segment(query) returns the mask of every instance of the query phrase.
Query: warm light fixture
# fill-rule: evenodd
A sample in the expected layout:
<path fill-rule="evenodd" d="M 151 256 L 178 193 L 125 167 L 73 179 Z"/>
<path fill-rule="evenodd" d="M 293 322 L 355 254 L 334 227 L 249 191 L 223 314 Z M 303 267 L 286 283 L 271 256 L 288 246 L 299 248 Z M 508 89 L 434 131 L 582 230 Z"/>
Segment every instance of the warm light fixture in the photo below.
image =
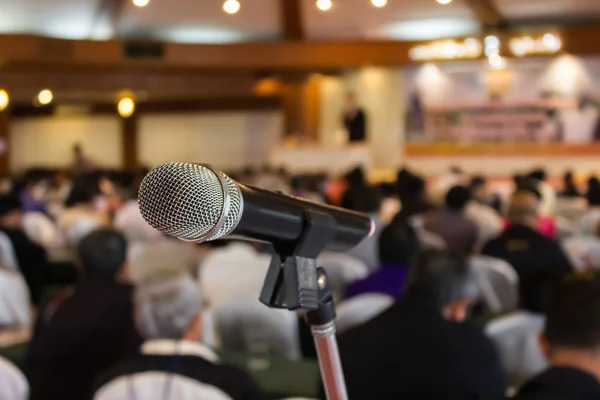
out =
<path fill-rule="evenodd" d="M 53 99 L 53 95 L 52 91 L 48 89 L 43 89 L 45 90 L 40 91 L 37 97 L 37 99 L 40 105 L 47 105 L 51 103 Z"/>
<path fill-rule="evenodd" d="M 482 47 L 480 41 L 474 38 L 468 38 L 462 41 L 448 40 L 441 40 L 422 45 L 417 46 L 411 49 L 408 56 L 413 60 L 418 61 L 445 60 L 458 59 L 474 59 L 480 57 L 482 53 Z"/>
<path fill-rule="evenodd" d="M 150 0 L 133 0 L 133 4 L 138 7 L 144 7 L 148 5 L 149 1 Z"/>
<path fill-rule="evenodd" d="M 371 0 L 371 1 L 373 5 L 374 6 L 379 8 L 383 7 L 387 5 L 387 0 Z"/>
<path fill-rule="evenodd" d="M 230 14 L 234 14 L 238 12 L 240 8 L 240 4 L 238 0 L 226 0 L 223 4 L 223 9 L 226 13 Z"/>
<path fill-rule="evenodd" d="M 10 101 L 9 95 L 7 91 L 3 89 L 0 89 L 0 112 L 4 111 L 8 106 Z"/>
<path fill-rule="evenodd" d="M 491 68 L 496 69 L 501 69 L 505 67 L 506 66 L 506 62 L 501 56 L 497 55 L 493 55 L 489 57 L 488 56 L 488 61 Z"/>
<path fill-rule="evenodd" d="M 444 5 L 451 3 L 452 0 L 437 0 L 438 3 Z"/>
<path fill-rule="evenodd" d="M 509 43 L 509 48 L 513 54 L 520 57 L 528 55 L 549 54 L 557 53 L 562 47 L 562 41 L 557 35 L 550 33 L 546 33 L 542 36 L 534 37 L 530 36 L 516 37 L 512 38 Z"/>
<path fill-rule="evenodd" d="M 329 10 L 332 6 L 332 1 L 330 0 L 317 0 L 316 4 L 317 8 L 321 10 L 321 11 L 325 11 Z"/>
<path fill-rule="evenodd" d="M 135 103 L 132 97 L 128 96 L 125 96 L 120 99 L 117 105 L 117 110 L 120 116 L 124 118 L 129 118 L 134 113 L 135 109 Z"/>

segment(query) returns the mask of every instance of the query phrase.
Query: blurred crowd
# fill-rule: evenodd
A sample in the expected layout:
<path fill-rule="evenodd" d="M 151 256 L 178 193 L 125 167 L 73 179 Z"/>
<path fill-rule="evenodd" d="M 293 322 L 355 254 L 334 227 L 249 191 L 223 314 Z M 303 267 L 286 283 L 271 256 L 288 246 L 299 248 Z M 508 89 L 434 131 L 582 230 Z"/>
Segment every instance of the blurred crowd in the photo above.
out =
<path fill-rule="evenodd" d="M 451 167 L 447 174 L 429 179 L 402 168 L 394 182 L 372 184 L 360 167 L 337 179 L 321 174 L 290 176 L 285 170 L 266 167 L 229 173 L 240 182 L 366 213 L 375 221 L 376 232 L 347 253 L 323 252 L 317 262 L 326 269 L 336 303 L 340 351 L 350 399 L 498 399 L 514 396 L 518 399 L 600 399 L 600 284 L 595 277 L 600 265 L 600 180 L 593 175 L 585 182 L 567 171 L 561 184 L 549 180 L 542 168 L 517 175 L 511 180 L 491 181 Z M 68 171 L 33 170 L 16 177 L 4 177 L 0 183 L 0 344 L 0 399 L 209 399 L 264 399 L 267 395 L 253 369 L 229 365 L 223 350 L 297 361 L 314 357 L 315 350 L 301 313 L 271 309 L 257 302 L 273 252 L 270 245 L 226 239 L 202 244 L 185 243 L 163 236 L 144 221 L 137 203 L 137 190 L 146 171 L 122 172 L 100 171 L 75 147 L 75 165 Z M 16 346 L 25 349 L 18 357 L 8 353 Z"/>

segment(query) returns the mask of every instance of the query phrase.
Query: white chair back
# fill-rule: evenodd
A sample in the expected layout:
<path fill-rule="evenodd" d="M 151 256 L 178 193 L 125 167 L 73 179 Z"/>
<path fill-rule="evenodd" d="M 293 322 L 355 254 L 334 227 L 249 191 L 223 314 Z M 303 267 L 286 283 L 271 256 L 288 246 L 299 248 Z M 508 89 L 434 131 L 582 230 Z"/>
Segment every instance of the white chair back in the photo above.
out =
<path fill-rule="evenodd" d="M 29 290 L 23 277 L 19 272 L 8 269 L 0 268 L 0 327 L 5 328 L 9 328 L 29 326 L 31 322 L 30 305 Z"/>
<path fill-rule="evenodd" d="M 20 271 L 20 269 L 12 243 L 9 238 L 4 232 L 0 232 L 0 265 L 8 269 L 16 271 Z"/>
<path fill-rule="evenodd" d="M 578 228 L 577 223 L 566 218 L 557 215 L 555 219 L 556 223 L 556 235 L 559 240 L 565 239 L 570 237 L 574 235 L 578 232 Z"/>
<path fill-rule="evenodd" d="M 394 303 L 394 299 L 390 296 L 382 294 L 370 294 L 361 295 L 344 301 L 340 303 L 336 310 L 337 317 L 336 322 L 337 332 L 342 333 L 348 330 L 361 325 L 367 322 L 380 314 Z"/>
<path fill-rule="evenodd" d="M 61 236 L 57 227 L 50 218 L 48 218 L 45 214 L 38 212 L 28 212 L 23 215 L 22 223 L 23 221 L 23 230 L 30 239 L 45 248 L 53 248 L 60 247 L 62 243 Z"/>
<path fill-rule="evenodd" d="M 64 233 L 65 237 L 65 241 L 68 246 L 74 247 L 78 244 L 80 240 L 93 231 L 101 227 L 99 221 L 93 218 L 80 218 L 69 225 Z"/>
<path fill-rule="evenodd" d="M 0 357 L 0 399 L 7 400 L 27 400 L 29 396 L 29 385 L 23 373 L 15 366 L 3 357 Z"/>
<path fill-rule="evenodd" d="M 364 262 L 347 254 L 327 251 L 325 251 L 318 256 L 317 265 L 324 268 L 327 274 L 330 289 L 336 298 L 340 298 L 344 295 L 347 285 L 364 278 L 369 274 L 369 269 Z"/>
<path fill-rule="evenodd" d="M 543 330 L 544 316 L 520 311 L 492 320 L 484 329 L 496 346 L 509 381 L 510 386 L 518 387 L 528 380 L 542 371 L 547 367 L 547 362 L 542 354 L 538 344 L 538 335 Z"/>
<path fill-rule="evenodd" d="M 585 213 L 587 208 L 587 204 L 585 199 L 579 197 L 577 198 L 558 198 L 556 205 L 555 216 L 567 219 L 568 220 L 574 222 L 578 221 Z"/>
<path fill-rule="evenodd" d="M 409 223 L 415 231 L 422 249 L 435 249 L 442 250 L 447 247 L 445 240 L 441 237 L 431 232 L 426 230 L 423 225 L 422 217 L 420 215 L 416 215 L 409 219 Z"/>
<path fill-rule="evenodd" d="M 214 309 L 213 316 L 215 327 L 223 348 L 235 350 L 240 350 L 281 356 L 293 360 L 300 359 L 300 346 L 298 334 L 298 322 L 296 314 L 287 310 L 274 309 L 270 308 L 256 300 L 236 299 L 220 305 Z"/>
<path fill-rule="evenodd" d="M 470 262 L 474 271 L 482 298 L 489 310 L 494 313 L 500 313 L 515 310 L 518 305 L 518 275 L 510 264 L 500 259 L 482 255 L 475 255 L 470 258 Z"/>
<path fill-rule="evenodd" d="M 574 236 L 563 240 L 562 244 L 563 248 L 575 268 L 579 271 L 591 269 L 600 269 L 600 238 L 593 236 Z"/>

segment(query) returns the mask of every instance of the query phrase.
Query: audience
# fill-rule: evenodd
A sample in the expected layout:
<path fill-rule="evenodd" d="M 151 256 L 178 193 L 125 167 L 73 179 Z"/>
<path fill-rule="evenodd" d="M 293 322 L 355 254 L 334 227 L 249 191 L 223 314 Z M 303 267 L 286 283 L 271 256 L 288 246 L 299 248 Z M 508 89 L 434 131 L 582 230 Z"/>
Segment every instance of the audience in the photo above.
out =
<path fill-rule="evenodd" d="M 600 183 L 596 184 L 592 179 L 589 184 L 587 193 L 586 194 L 586 198 L 588 206 L 588 210 L 580 218 L 578 223 L 579 227 L 579 233 L 587 235 L 596 233 L 596 228 L 600 222 Z"/>
<path fill-rule="evenodd" d="M 72 292 L 58 293 L 40 310 L 28 352 L 26 366 L 31 389 L 31 400 L 80 399 L 90 399 L 93 379 L 100 372 L 113 365 L 136 349 L 139 339 L 134 327 L 132 298 L 133 286 L 119 282 L 125 268 L 127 248 L 124 236 L 118 232 L 110 229 L 101 229 L 90 233 L 79 242 L 77 252 L 82 271 L 81 280 Z"/>
<path fill-rule="evenodd" d="M 94 199 L 94 191 L 89 183 L 81 183 L 73 187 L 65 203 L 66 208 L 61 214 L 57 222 L 60 230 L 69 245 L 76 245 L 79 240 L 94 229 L 108 225 L 108 217 L 105 213 L 98 210 L 93 203 Z"/>
<path fill-rule="evenodd" d="M 503 229 L 503 221 L 501 217 L 495 209 L 491 205 L 495 203 L 494 196 L 487 193 L 485 179 L 480 177 L 476 177 L 472 179 L 470 187 L 471 195 L 471 199 L 468 203 L 465 209 L 465 215 L 478 226 L 478 249 L 489 240 L 499 235 Z"/>
<path fill-rule="evenodd" d="M 202 338 L 201 300 L 196 283 L 184 275 L 142 283 L 137 289 L 135 299 L 136 324 L 140 333 L 147 339 L 141 347 L 138 354 L 108 370 L 97 379 L 95 400 L 106 400 L 128 398 L 139 400 L 169 399 L 238 400 L 262 399 L 259 389 L 249 376 L 237 369 L 220 364 L 217 355 L 209 348 L 201 343 Z"/>
<path fill-rule="evenodd" d="M 348 332 L 338 339 L 350 399 L 432 399 L 437 398 L 470 399 L 478 398 L 491 399 L 503 397 L 505 382 L 499 359 L 492 344 L 481 331 L 463 322 L 467 317 L 470 304 L 477 297 L 477 287 L 469 265 L 465 258 L 448 252 L 431 250 L 420 254 L 413 263 L 405 295 L 391 307 L 367 323 Z"/>
<path fill-rule="evenodd" d="M 470 194 L 469 189 L 463 186 L 454 186 L 448 192 L 446 196 L 445 205 L 442 209 L 431 211 L 423 215 L 423 228 L 427 231 L 437 235 L 445 241 L 446 245 L 449 250 L 467 254 L 473 251 L 477 243 L 479 232 L 477 225 L 468 218 L 465 213 L 465 208 L 470 200 Z"/>
<path fill-rule="evenodd" d="M 574 278 L 561 285 L 554 295 L 549 305 L 544 333 L 540 336 L 540 346 L 551 367 L 524 385 L 515 399 L 520 400 L 585 400 L 600 399 L 600 284 L 597 280 Z"/>
<path fill-rule="evenodd" d="M 567 171 L 563 177 L 563 190 L 560 194 L 560 196 L 565 197 L 581 197 L 581 194 L 574 180 L 573 173 L 572 171 Z"/>
<path fill-rule="evenodd" d="M 532 171 L 528 176 L 533 187 L 541 194 L 540 214 L 544 216 L 548 215 L 552 215 L 555 209 L 557 197 L 556 192 L 553 187 L 546 182 L 547 174 L 545 170 L 541 168 L 539 168 Z"/>
<path fill-rule="evenodd" d="M 557 279 L 572 271 L 571 263 L 557 242 L 539 233 L 536 229 L 538 225 L 538 200 L 535 194 L 530 191 L 519 191 L 514 195 L 508 211 L 508 218 L 511 225 L 499 237 L 488 242 L 482 249 L 482 254 L 502 259 L 511 264 L 519 276 L 521 306 L 531 311 L 543 311 L 545 302 L 550 291 Z"/>
<path fill-rule="evenodd" d="M 47 267 L 47 260 L 46 251 L 40 246 L 29 239 L 22 227 L 22 218 L 21 205 L 19 199 L 10 195 L 0 195 L 0 231 L 4 233 L 9 239 L 15 254 L 18 266 L 27 284 L 32 304 L 37 305 L 41 299 L 42 291 L 42 280 L 44 271 Z"/>

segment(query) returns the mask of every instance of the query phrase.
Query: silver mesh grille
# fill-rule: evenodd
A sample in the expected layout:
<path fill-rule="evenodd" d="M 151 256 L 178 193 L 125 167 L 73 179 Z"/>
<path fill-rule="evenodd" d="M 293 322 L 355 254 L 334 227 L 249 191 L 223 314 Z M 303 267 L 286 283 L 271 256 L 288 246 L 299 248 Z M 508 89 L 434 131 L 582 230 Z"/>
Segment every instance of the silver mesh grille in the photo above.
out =
<path fill-rule="evenodd" d="M 217 226 L 225 205 L 225 201 L 220 179 L 212 170 L 204 166 L 184 163 L 169 163 L 155 168 L 143 179 L 139 192 L 139 201 L 141 212 L 145 220 L 156 229 L 168 235 L 189 241 L 204 240 L 213 240 L 224 236 L 231 232 L 237 224 L 241 213 L 242 205 L 241 193 L 236 183 L 223 173 L 217 172 L 226 183 L 229 190 L 229 210 L 225 217 L 224 223 L 217 233 L 205 238 Z"/>

